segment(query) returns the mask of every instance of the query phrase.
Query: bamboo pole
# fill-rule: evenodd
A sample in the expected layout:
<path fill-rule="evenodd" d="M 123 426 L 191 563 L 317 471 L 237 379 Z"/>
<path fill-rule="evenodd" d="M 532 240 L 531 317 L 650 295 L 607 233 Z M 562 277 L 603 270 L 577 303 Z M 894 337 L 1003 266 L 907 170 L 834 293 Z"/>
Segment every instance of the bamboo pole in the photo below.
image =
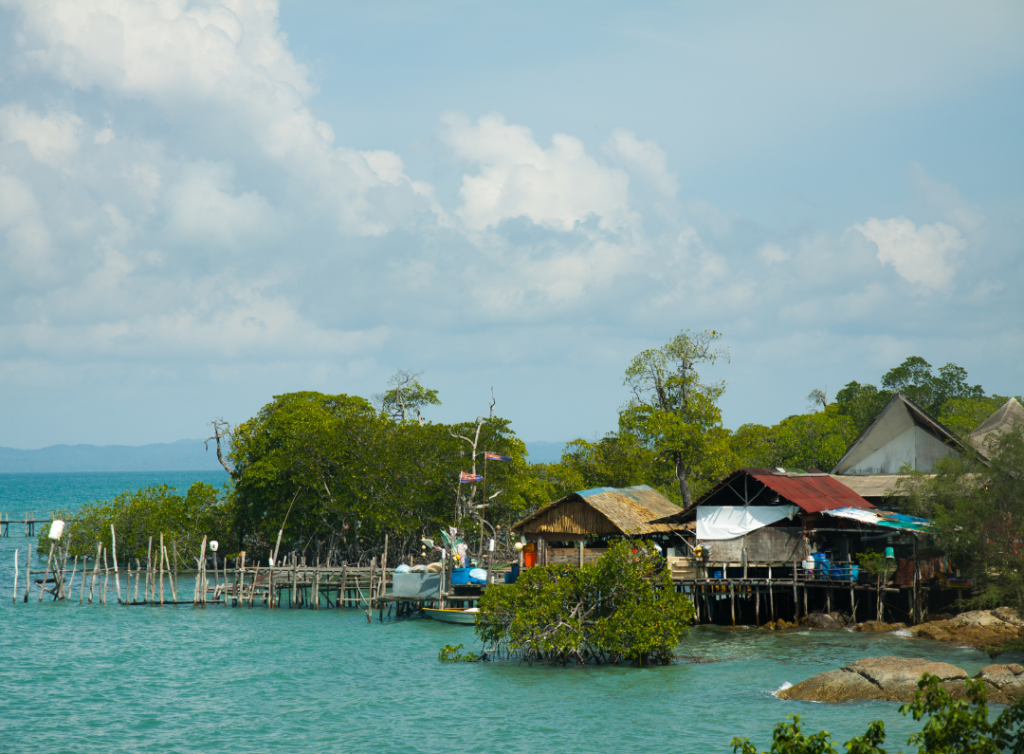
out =
<path fill-rule="evenodd" d="M 138 559 L 136 557 L 136 568 L 135 587 L 133 603 L 138 603 L 138 596 L 139 584 L 141 573 L 141 565 Z"/>
<path fill-rule="evenodd" d="M 173 591 L 176 596 L 176 590 L 178 581 L 178 557 L 176 547 L 176 540 L 172 540 L 173 564 L 173 575 L 172 579 L 173 583 L 172 591 Z M 177 601 L 177 597 L 175 596 L 175 601 Z"/>
<path fill-rule="evenodd" d="M 103 551 L 104 574 L 103 587 L 101 598 L 101 605 L 107 605 L 107 595 L 110 572 L 107 556 L 107 550 L 104 546 Z"/>
<path fill-rule="evenodd" d="M 85 583 L 87 579 L 87 561 L 86 556 L 83 555 L 83 568 L 82 583 L 80 589 L 80 604 L 83 604 L 84 598 L 84 591 Z"/>
<path fill-rule="evenodd" d="M 348 565 L 346 559 L 342 565 L 341 586 L 339 592 L 339 601 L 336 607 L 340 608 L 343 607 L 345 590 L 347 578 L 347 571 Z"/>
<path fill-rule="evenodd" d="M 102 543 L 97 543 L 97 548 L 92 577 L 90 583 L 90 590 L 88 602 L 92 605 L 96 584 L 98 579 L 100 559 L 102 551 Z"/>
<path fill-rule="evenodd" d="M 28 545 L 26 555 L 26 586 L 24 598 L 24 604 L 28 601 L 30 592 L 31 556 L 31 546 Z"/>
<path fill-rule="evenodd" d="M 155 597 L 155 584 L 152 578 L 152 549 L 153 539 L 151 535 L 149 538 L 147 553 L 147 558 L 146 579 L 144 593 L 144 601 L 148 603 L 152 601 L 151 596 L 151 591 Z"/>
<path fill-rule="evenodd" d="M 257 565 L 254 573 L 252 583 L 249 592 L 248 608 L 253 608 L 255 592 L 257 587 L 257 582 L 259 574 L 260 566 L 259 562 L 257 560 Z"/>
<path fill-rule="evenodd" d="M 16 605 L 17 597 L 18 575 L 19 575 L 18 568 L 18 562 L 19 550 L 16 549 L 14 556 L 14 582 L 12 603 Z"/>
<path fill-rule="evenodd" d="M 205 575 L 206 557 L 207 537 L 205 534 L 201 543 L 201 548 L 194 588 L 193 604 L 201 603 L 205 604 Z"/>
<path fill-rule="evenodd" d="M 117 557 L 116 546 L 116 534 L 113 524 L 111 524 L 112 544 L 112 555 L 114 570 L 114 574 L 118 603 L 122 603 Z"/>
<path fill-rule="evenodd" d="M 290 599 L 290 608 L 295 609 L 297 606 L 297 554 L 294 554 L 292 561 L 292 585 Z"/>
<path fill-rule="evenodd" d="M 52 539 L 48 557 L 46 568 L 44 572 L 44 578 L 41 583 L 39 593 L 38 602 L 41 603 L 49 573 L 55 543 Z"/>
<path fill-rule="evenodd" d="M 166 547 L 164 549 L 164 556 L 168 572 L 168 579 L 173 599 L 175 603 L 178 601 L 177 592 L 177 574 L 171 567 L 170 553 L 168 551 Z"/>
<path fill-rule="evenodd" d="M 372 558 L 370 566 L 370 576 L 369 597 L 368 595 L 366 614 L 368 623 L 372 623 L 372 610 L 374 594 L 374 573 L 376 561 L 376 558 Z"/>
<path fill-rule="evenodd" d="M 164 602 L 164 539 L 162 531 L 159 536 L 158 560 L 159 582 L 159 595 L 160 605 L 163 606 Z"/>

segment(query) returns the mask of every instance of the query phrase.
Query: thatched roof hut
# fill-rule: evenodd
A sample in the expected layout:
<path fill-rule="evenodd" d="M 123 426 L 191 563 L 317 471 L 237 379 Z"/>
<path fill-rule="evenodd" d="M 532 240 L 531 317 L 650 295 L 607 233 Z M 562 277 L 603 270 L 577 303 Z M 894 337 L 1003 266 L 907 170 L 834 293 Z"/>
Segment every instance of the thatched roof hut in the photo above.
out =
<path fill-rule="evenodd" d="M 601 487 L 572 493 L 542 508 L 514 525 L 512 529 L 517 532 L 551 541 L 578 541 L 588 536 L 626 535 L 630 536 L 672 532 L 681 527 L 673 524 L 649 523 L 654 519 L 665 518 L 683 510 L 646 484 L 627 488 Z"/>

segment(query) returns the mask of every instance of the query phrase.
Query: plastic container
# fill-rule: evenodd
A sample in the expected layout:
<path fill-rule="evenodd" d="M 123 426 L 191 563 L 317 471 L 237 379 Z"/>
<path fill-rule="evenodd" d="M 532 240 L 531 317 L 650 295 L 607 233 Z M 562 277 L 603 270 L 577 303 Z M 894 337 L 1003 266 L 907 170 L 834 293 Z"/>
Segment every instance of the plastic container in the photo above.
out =
<path fill-rule="evenodd" d="M 487 576 L 487 571 L 484 569 L 478 568 L 474 568 L 468 571 L 468 583 L 477 584 L 486 584 Z"/>
<path fill-rule="evenodd" d="M 713 570 L 712 577 L 718 579 L 724 578 L 724 571 L 722 568 L 717 570 Z"/>
<path fill-rule="evenodd" d="M 451 585 L 464 585 L 469 583 L 469 568 L 457 568 L 452 570 L 451 577 Z"/>
<path fill-rule="evenodd" d="M 514 584 L 519 573 L 512 571 L 504 574 L 504 584 Z"/>
<path fill-rule="evenodd" d="M 537 565 L 537 555 L 536 551 L 524 551 L 523 554 L 524 563 L 524 567 L 528 568 L 533 567 Z"/>

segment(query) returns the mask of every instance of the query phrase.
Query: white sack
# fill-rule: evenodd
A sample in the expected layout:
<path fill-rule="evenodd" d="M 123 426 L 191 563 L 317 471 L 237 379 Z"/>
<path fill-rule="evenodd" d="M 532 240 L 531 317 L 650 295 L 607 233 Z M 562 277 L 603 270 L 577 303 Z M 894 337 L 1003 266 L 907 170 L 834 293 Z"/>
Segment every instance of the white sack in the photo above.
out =
<path fill-rule="evenodd" d="M 698 506 L 697 511 L 697 540 L 724 540 L 733 539 L 760 528 L 784 519 L 793 517 L 799 509 L 795 506 L 787 505 L 770 506 Z"/>

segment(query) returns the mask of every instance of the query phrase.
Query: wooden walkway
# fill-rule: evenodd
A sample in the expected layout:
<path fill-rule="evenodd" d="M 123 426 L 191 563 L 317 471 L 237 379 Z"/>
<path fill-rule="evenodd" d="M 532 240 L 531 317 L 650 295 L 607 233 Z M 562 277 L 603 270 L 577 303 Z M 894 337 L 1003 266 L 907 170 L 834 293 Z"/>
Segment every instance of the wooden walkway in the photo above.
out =
<path fill-rule="evenodd" d="M 0 538 L 5 538 L 10 537 L 11 525 L 21 526 L 24 536 L 29 537 L 36 537 L 36 525 L 48 524 L 55 518 L 52 512 L 48 518 L 39 518 L 34 511 L 24 511 L 22 512 L 0 512 Z"/>

